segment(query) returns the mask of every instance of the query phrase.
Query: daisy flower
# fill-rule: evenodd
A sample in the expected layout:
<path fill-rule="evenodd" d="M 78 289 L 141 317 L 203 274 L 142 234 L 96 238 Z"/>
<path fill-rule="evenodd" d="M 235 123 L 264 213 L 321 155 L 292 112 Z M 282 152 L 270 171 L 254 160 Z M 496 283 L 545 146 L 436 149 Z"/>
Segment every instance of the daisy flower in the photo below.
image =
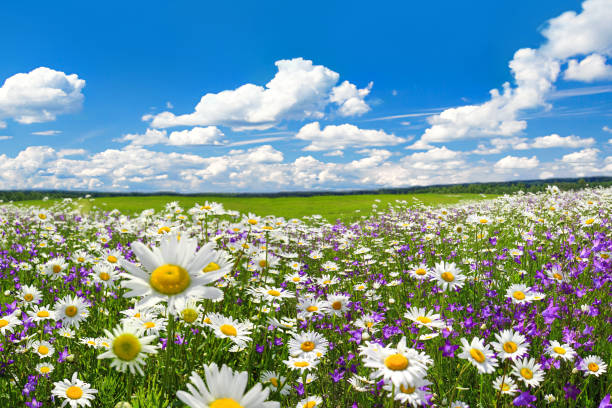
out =
<path fill-rule="evenodd" d="M 302 298 L 297 305 L 298 311 L 298 317 L 304 319 L 312 316 L 318 314 L 325 314 L 327 310 L 328 305 L 324 301 L 316 299 L 310 298 Z"/>
<path fill-rule="evenodd" d="M 557 341 L 551 341 L 549 345 L 546 350 L 547 354 L 554 358 L 559 358 L 568 361 L 572 361 L 576 354 L 573 348 L 566 344 L 561 344 Z"/>
<path fill-rule="evenodd" d="M 17 312 L 12 313 L 4 316 L 0 316 L 0 334 L 5 335 L 8 333 L 12 333 L 15 327 L 22 324 L 21 320 L 17 316 Z"/>
<path fill-rule="evenodd" d="M 512 378 L 507 375 L 505 376 L 500 376 L 495 379 L 492 384 L 493 389 L 497 392 L 507 395 L 511 395 L 515 394 L 518 390 L 516 384 Z"/>
<path fill-rule="evenodd" d="M 402 338 L 396 347 L 387 346 L 383 348 L 379 347 L 375 347 L 364 349 L 365 358 L 364 362 L 364 366 L 372 368 L 376 370 L 372 375 L 374 378 L 383 377 L 384 380 L 390 380 L 397 387 L 401 384 L 407 383 L 412 384 L 417 380 L 425 377 L 426 373 L 427 365 L 423 358 L 416 350 L 406 347 L 405 343 L 406 339 Z"/>
<path fill-rule="evenodd" d="M 526 386 L 533 387 L 537 387 L 542 381 L 544 377 L 545 373 L 541 367 L 534 358 L 525 357 L 527 358 L 520 359 L 514 362 L 512 373 L 515 377 L 522 381 Z"/>
<path fill-rule="evenodd" d="M 436 314 L 432 311 L 426 311 L 426 308 L 411 307 L 411 309 L 404 314 L 404 317 L 416 323 L 417 325 L 426 327 L 439 329 L 444 327 L 445 323 L 440 319 L 440 314 Z"/>
<path fill-rule="evenodd" d="M 418 379 L 412 383 L 403 383 L 396 387 L 394 387 L 390 384 L 386 384 L 383 389 L 391 392 L 395 389 L 394 399 L 399 401 L 403 404 L 408 404 L 415 408 L 420 407 L 426 402 L 427 397 L 427 393 L 420 388 L 422 388 L 431 384 L 427 379 Z"/>
<path fill-rule="evenodd" d="M 67 295 L 56 303 L 55 308 L 55 319 L 62 321 L 63 326 L 74 326 L 78 328 L 81 322 L 87 319 L 89 315 L 89 311 L 87 306 L 83 300 L 77 296 L 73 296 Z"/>
<path fill-rule="evenodd" d="M 491 344 L 496 352 L 497 352 L 499 357 L 503 359 L 512 359 L 517 358 L 528 352 L 528 345 L 524 336 L 521 334 L 512 330 L 503 330 L 502 332 L 494 334 L 497 342 L 491 342 Z"/>
<path fill-rule="evenodd" d="M 212 313 L 208 317 L 210 321 L 209 325 L 213 330 L 216 337 L 221 338 L 228 338 L 238 346 L 243 346 L 252 340 L 250 336 L 252 328 L 252 324 L 249 322 L 244 323 L 231 317 L 227 317 L 216 313 Z"/>
<path fill-rule="evenodd" d="M 328 310 L 330 314 L 333 314 L 337 316 L 342 316 L 348 309 L 347 304 L 350 298 L 351 297 L 346 295 L 340 294 L 333 294 L 327 296 Z"/>
<path fill-rule="evenodd" d="M 513 284 L 507 289 L 506 293 L 506 297 L 510 298 L 514 304 L 519 304 L 528 303 L 532 301 L 532 297 L 529 288 L 524 284 Z"/>
<path fill-rule="evenodd" d="M 423 280 L 428 279 L 431 273 L 431 272 L 424 262 L 423 264 L 417 265 L 410 268 L 409 273 L 410 276 L 418 280 Z"/>
<path fill-rule="evenodd" d="M 470 343 L 464 338 L 460 339 L 463 347 L 462 352 L 457 356 L 460 358 L 466 359 L 472 363 L 481 373 L 488 374 L 494 372 L 498 364 L 493 352 L 488 345 L 485 345 L 483 340 L 482 340 L 475 336 Z"/>
<path fill-rule="evenodd" d="M 270 302 L 279 302 L 285 299 L 294 298 L 295 296 L 294 294 L 280 287 L 265 287 L 263 288 L 259 288 L 255 291 L 261 296 L 262 296 L 265 301 Z"/>
<path fill-rule="evenodd" d="M 296 408 L 313 408 L 322 406 L 323 401 L 321 397 L 317 396 L 310 396 L 301 400 L 297 403 Z"/>
<path fill-rule="evenodd" d="M 46 306 L 42 306 L 34 305 L 31 310 L 27 312 L 30 319 L 37 323 L 42 321 L 53 320 L 55 319 L 55 313 L 50 307 Z"/>
<path fill-rule="evenodd" d="M 22 285 L 19 292 L 19 297 L 23 302 L 25 304 L 38 304 L 42 298 L 42 293 L 37 287 L 33 286 L 26 285 Z"/>
<path fill-rule="evenodd" d="M 452 290 L 463 287 L 466 276 L 457 268 L 455 263 L 447 263 L 443 261 L 435 264 L 433 273 L 432 274 L 433 278 L 437 281 L 438 285 L 444 290 Z"/>
<path fill-rule="evenodd" d="M 288 341 L 289 352 L 291 356 L 300 357 L 310 357 L 317 358 L 323 356 L 327 351 L 329 343 L 324 336 L 316 332 L 310 331 L 300 334 L 293 334 L 291 339 Z"/>
<path fill-rule="evenodd" d="M 103 258 L 109 265 L 113 267 L 115 266 L 119 266 L 118 263 L 121 258 L 122 260 L 122 255 L 120 251 L 111 249 L 109 249 L 104 252 L 103 257 Z"/>
<path fill-rule="evenodd" d="M 175 235 L 166 235 L 160 241 L 160 246 L 151 250 L 142 243 L 137 241 L 132 243 L 131 247 L 137 257 L 141 262 L 145 270 L 125 260 L 121 260 L 121 265 L 129 272 L 125 276 L 127 280 L 122 281 L 122 286 L 131 290 L 123 297 L 142 297 L 137 305 L 151 305 L 166 301 L 171 311 L 175 310 L 176 299 L 194 297 L 199 298 L 214 299 L 223 296 L 221 290 L 206 285 L 219 279 L 224 273 L 221 269 L 202 274 L 202 269 L 216 258 L 216 253 L 213 249 L 214 243 L 205 244 L 196 254 L 197 239 L 184 237 L 180 239 Z"/>
<path fill-rule="evenodd" d="M 206 384 L 202 379 L 195 371 L 191 374 L 190 379 L 191 383 L 187 385 L 187 391 L 178 391 L 176 395 L 178 399 L 192 408 L 240 407 L 245 408 L 280 408 L 280 403 L 273 401 L 266 401 L 269 394 L 269 389 L 263 387 L 258 383 L 247 392 L 245 392 L 248 379 L 248 372 L 235 372 L 225 365 L 220 368 L 214 363 L 204 366 Z"/>
<path fill-rule="evenodd" d="M 288 386 L 286 377 L 278 375 L 276 372 L 266 371 L 261 374 L 260 382 L 264 384 L 264 385 L 268 385 L 272 388 L 273 392 L 277 392 L 281 395 L 287 395 L 292 391 Z"/>
<path fill-rule="evenodd" d="M 64 274 L 61 273 L 66 269 L 68 265 L 65 261 L 65 258 L 61 257 L 57 257 L 50 260 L 43 265 L 43 274 L 48 275 L 53 279 L 57 279 Z"/>
<path fill-rule="evenodd" d="M 146 364 L 144 359 L 147 354 L 157 354 L 157 346 L 149 344 L 156 339 L 156 336 L 142 336 L 140 330 L 129 324 L 124 324 L 114 328 L 112 332 L 104 330 L 106 336 L 111 344 L 111 346 L 108 350 L 97 357 L 99 359 L 112 358 L 111 366 L 116 368 L 121 372 L 125 372 L 128 368 L 132 374 L 138 373 L 144 375 L 141 366 Z"/>
<path fill-rule="evenodd" d="M 44 340 L 37 340 L 30 343 L 30 347 L 34 352 L 38 354 L 40 358 L 47 358 L 53 356 L 55 349 L 52 344 Z"/>
<path fill-rule="evenodd" d="M 605 373 L 607 368 L 607 364 L 599 357 L 595 355 L 590 355 L 584 359 L 583 359 L 579 366 L 579 370 L 584 371 L 584 377 L 591 375 L 598 377 L 603 373 Z"/>
<path fill-rule="evenodd" d="M 299 371 L 301 372 L 308 371 L 315 368 L 318 364 L 319 360 L 314 359 L 310 357 L 289 357 L 288 359 L 283 361 L 287 366 L 293 370 Z"/>
<path fill-rule="evenodd" d="M 36 365 L 35 369 L 38 373 L 42 375 L 47 375 L 54 371 L 54 367 L 52 364 L 43 362 Z"/>
<path fill-rule="evenodd" d="M 77 379 L 79 373 L 75 372 L 70 380 L 65 379 L 62 381 L 53 383 L 54 387 L 51 394 L 64 400 L 61 405 L 61 408 L 69 404 L 71 408 L 76 408 L 80 406 L 90 406 L 91 401 L 95 399 L 94 394 L 98 392 L 97 390 L 92 388 L 89 384 Z"/>
<path fill-rule="evenodd" d="M 191 298 L 187 299 L 182 298 L 177 300 L 175 304 L 175 311 L 178 317 L 188 324 L 192 324 L 197 323 L 198 319 L 203 315 L 203 311 L 202 306 L 197 304 L 197 300 L 195 298 Z"/>
<path fill-rule="evenodd" d="M 93 270 L 93 278 L 94 282 L 98 283 L 107 288 L 114 287 L 115 285 L 115 281 L 119 279 L 119 274 L 115 268 L 115 267 L 110 265 L 106 263 L 102 263 L 94 265 Z"/>

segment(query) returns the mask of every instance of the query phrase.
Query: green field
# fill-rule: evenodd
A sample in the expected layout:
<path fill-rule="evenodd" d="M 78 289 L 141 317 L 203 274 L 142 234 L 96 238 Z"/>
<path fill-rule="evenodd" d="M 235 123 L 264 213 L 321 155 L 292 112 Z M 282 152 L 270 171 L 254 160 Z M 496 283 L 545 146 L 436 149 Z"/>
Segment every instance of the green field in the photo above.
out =
<path fill-rule="evenodd" d="M 273 215 L 289 219 L 318 214 L 330 222 L 334 222 L 338 219 L 349 222 L 358 218 L 362 215 L 369 215 L 372 210 L 372 204 L 376 204 L 379 209 L 385 209 L 389 203 L 393 203 L 397 200 L 404 200 L 411 204 L 421 203 L 425 205 L 446 205 L 468 200 L 494 199 L 497 195 L 463 194 L 377 194 L 375 195 L 330 195 L 306 197 L 230 197 L 208 196 L 191 197 L 173 196 L 109 197 L 74 201 L 86 209 L 97 207 L 103 210 L 117 209 L 125 214 L 134 214 L 149 208 L 160 210 L 169 202 L 178 201 L 183 208 L 191 208 L 195 203 L 202 204 L 206 201 L 212 201 L 222 203 L 226 209 L 238 211 L 242 213 L 253 213 L 260 216 Z M 58 201 L 55 200 L 43 201 L 39 200 L 16 202 L 21 206 L 33 206 L 49 207 Z"/>

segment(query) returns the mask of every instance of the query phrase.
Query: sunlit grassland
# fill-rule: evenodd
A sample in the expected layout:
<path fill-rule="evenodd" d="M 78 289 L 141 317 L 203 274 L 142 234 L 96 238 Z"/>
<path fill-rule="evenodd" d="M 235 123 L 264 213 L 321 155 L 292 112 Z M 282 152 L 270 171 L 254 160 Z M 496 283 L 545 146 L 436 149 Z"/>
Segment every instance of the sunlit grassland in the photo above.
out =
<path fill-rule="evenodd" d="M 471 200 L 493 199 L 497 195 L 465 194 L 370 194 L 368 195 L 329 195 L 305 197 L 230 197 L 208 196 L 191 197 L 173 196 L 148 196 L 110 197 L 75 200 L 75 204 L 87 211 L 95 207 L 104 210 L 118 209 L 122 214 L 133 214 L 151 208 L 157 211 L 162 210 L 167 203 L 176 201 L 184 208 L 190 208 L 197 203 L 202 204 L 207 201 L 213 201 L 223 204 L 226 209 L 238 211 L 242 213 L 253 213 L 260 216 L 272 215 L 289 219 L 319 214 L 329 222 L 334 222 L 339 219 L 345 222 L 353 221 L 363 215 L 369 215 L 372 209 L 372 204 L 376 204 L 379 209 L 386 209 L 389 203 L 394 203 L 398 200 L 405 200 L 409 204 L 415 204 L 419 203 L 430 206 L 454 204 Z M 49 207 L 58 201 L 56 200 L 45 201 L 39 200 L 16 202 L 19 206 L 32 206 Z"/>

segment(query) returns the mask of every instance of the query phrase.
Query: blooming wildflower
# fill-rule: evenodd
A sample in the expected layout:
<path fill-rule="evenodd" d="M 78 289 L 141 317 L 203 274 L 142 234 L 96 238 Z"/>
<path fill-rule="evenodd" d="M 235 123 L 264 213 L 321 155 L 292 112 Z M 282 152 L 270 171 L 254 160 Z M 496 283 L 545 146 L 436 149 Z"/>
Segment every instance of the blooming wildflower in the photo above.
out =
<path fill-rule="evenodd" d="M 55 304 L 55 319 L 61 321 L 64 326 L 74 326 L 78 328 L 81 322 L 87 319 L 89 312 L 88 308 L 85 302 L 80 297 L 67 295 Z"/>
<path fill-rule="evenodd" d="M 514 362 L 513 367 L 512 373 L 516 378 L 520 380 L 526 385 L 530 387 L 537 387 L 542 381 L 544 377 L 544 372 L 539 364 L 532 358 L 527 357 L 523 359 L 519 359 Z"/>
<path fill-rule="evenodd" d="M 341 294 L 332 294 L 327 296 L 327 309 L 329 313 L 337 316 L 341 316 L 348 310 L 347 306 L 350 296 L 345 295 Z"/>
<path fill-rule="evenodd" d="M 591 375 L 598 377 L 603 373 L 605 373 L 607 368 L 607 364 L 599 357 L 595 355 L 590 355 L 583 359 L 579 366 L 579 369 L 584 372 L 584 377 Z"/>
<path fill-rule="evenodd" d="M 30 347 L 34 352 L 38 354 L 40 358 L 48 358 L 53 356 L 55 349 L 52 344 L 47 341 L 43 340 L 38 340 L 31 342 Z"/>
<path fill-rule="evenodd" d="M 403 404 L 408 404 L 415 408 L 420 407 L 427 401 L 427 393 L 420 388 L 422 388 L 431 384 L 427 379 L 418 379 L 411 383 L 402 383 L 395 387 L 391 384 L 387 384 L 382 388 L 387 391 L 395 391 L 393 398 L 399 401 Z"/>
<path fill-rule="evenodd" d="M 530 293 L 529 289 L 526 285 L 522 284 L 513 284 L 507 289 L 506 293 L 506 297 L 510 298 L 514 304 L 519 304 L 528 303 L 532 301 L 532 297 Z"/>
<path fill-rule="evenodd" d="M 554 358 L 558 358 L 568 361 L 572 361 L 576 354 L 573 348 L 566 344 L 561 344 L 557 341 L 551 341 L 549 346 L 547 347 L 546 352 Z"/>
<path fill-rule="evenodd" d="M 43 274 L 47 275 L 51 277 L 51 279 L 57 279 L 63 275 L 63 271 L 67 268 L 68 264 L 65 262 L 65 258 L 61 257 L 57 257 L 50 260 L 43 265 Z"/>
<path fill-rule="evenodd" d="M 434 314 L 433 310 L 428 311 L 424 308 L 412 307 L 409 311 L 404 314 L 404 317 L 416 323 L 417 325 L 426 327 L 431 328 L 439 329 L 445 326 L 445 323 L 440 319 L 440 314 Z"/>
<path fill-rule="evenodd" d="M 365 350 L 365 355 L 364 366 L 376 369 L 372 376 L 376 378 L 381 377 L 386 380 L 390 380 L 397 386 L 403 383 L 407 383 L 412 384 L 418 379 L 422 378 L 426 375 L 427 363 L 419 353 L 415 350 L 406 346 L 406 339 L 402 338 L 396 348 L 388 346 L 383 348 Z"/>
<path fill-rule="evenodd" d="M 475 336 L 470 343 L 464 338 L 460 339 L 463 347 L 462 351 L 457 357 L 466 359 L 472 363 L 477 368 L 479 372 L 487 374 L 494 372 L 498 364 L 497 359 L 494 357 L 493 352 L 488 345 L 484 345 L 484 341 Z"/>
<path fill-rule="evenodd" d="M 209 326 L 213 329 L 215 336 L 219 338 L 228 338 L 238 346 L 243 346 L 248 342 L 252 341 L 250 336 L 252 328 L 252 324 L 249 322 L 243 323 L 231 317 L 227 317 L 222 315 L 213 313 L 208 316 L 210 320 Z"/>
<path fill-rule="evenodd" d="M 21 320 L 17 317 L 17 313 L 13 312 L 13 313 L 4 316 L 0 316 L 0 334 L 5 335 L 8 333 L 12 333 L 15 327 L 22 324 Z"/>
<path fill-rule="evenodd" d="M 437 281 L 438 286 L 439 286 L 444 290 L 451 290 L 463 287 L 466 276 L 457 268 L 455 263 L 447 263 L 443 261 L 442 262 L 436 263 L 434 267 L 434 271 L 432 273 L 433 278 Z"/>
<path fill-rule="evenodd" d="M 63 407 L 69 404 L 71 408 L 75 408 L 81 406 L 90 406 L 91 401 L 95 399 L 94 394 L 98 392 L 97 390 L 92 388 L 89 384 L 77 379 L 79 373 L 75 372 L 70 380 L 65 379 L 59 382 L 53 382 L 54 387 L 51 393 L 55 396 L 63 399 L 61 407 Z"/>
<path fill-rule="evenodd" d="M 491 342 L 491 344 L 496 352 L 497 352 L 499 357 L 503 359 L 512 359 L 517 358 L 528 352 L 528 345 L 524 336 L 521 334 L 512 330 L 503 330 L 502 332 L 494 334 L 498 342 Z"/>
<path fill-rule="evenodd" d="M 93 276 L 94 282 L 99 283 L 105 287 L 110 288 L 114 286 L 116 281 L 119 277 L 118 273 L 114 266 L 105 263 L 94 265 L 93 270 Z"/>
<path fill-rule="evenodd" d="M 121 264 L 129 273 L 124 275 L 128 279 L 122 282 L 122 286 L 131 290 L 123 296 L 128 297 L 138 296 L 142 298 L 137 305 L 150 305 L 166 301 L 170 310 L 175 310 L 174 304 L 178 298 L 191 297 L 213 299 L 222 296 L 222 292 L 218 289 L 206 285 L 219 279 L 224 273 L 221 269 L 202 274 L 202 269 L 217 257 L 213 249 L 213 243 L 206 244 L 196 253 L 197 240 L 190 238 L 184 237 L 179 240 L 176 235 L 167 235 L 162 238 L 159 247 L 155 247 L 151 250 L 138 241 L 132 243 L 132 249 L 145 268 L 146 272 L 141 269 L 134 264 L 122 260 Z"/>
<path fill-rule="evenodd" d="M 264 371 L 261 376 L 260 382 L 267 386 L 268 383 L 273 392 L 277 392 L 281 395 L 288 395 L 291 391 L 289 386 L 288 386 L 286 377 L 280 375 L 275 372 L 269 371 Z"/>
<path fill-rule="evenodd" d="M 500 376 L 495 379 L 492 384 L 493 389 L 497 392 L 499 391 L 501 394 L 512 395 L 519 391 L 513 379 L 507 375 L 505 376 Z"/>
<path fill-rule="evenodd" d="M 29 305 L 38 304 L 42 297 L 42 293 L 37 287 L 28 285 L 23 285 L 20 289 L 19 294 L 19 298 L 23 301 L 24 305 Z"/>
<path fill-rule="evenodd" d="M 326 354 L 329 344 L 325 337 L 316 332 L 310 331 L 298 334 L 293 334 L 288 344 L 289 348 L 289 352 L 291 356 L 300 357 L 309 357 L 318 358 Z"/>
<path fill-rule="evenodd" d="M 323 401 L 321 397 L 317 396 L 310 396 L 301 400 L 297 403 L 296 408 L 314 408 L 322 406 Z"/>
<path fill-rule="evenodd" d="M 52 364 L 43 362 L 36 365 L 35 369 L 38 373 L 42 375 L 47 375 L 54 371 L 54 367 Z"/>
<path fill-rule="evenodd" d="M 320 360 L 315 359 L 311 357 L 289 357 L 288 359 L 283 361 L 290 369 L 299 371 L 301 372 L 308 371 L 315 368 L 318 364 Z"/>
<path fill-rule="evenodd" d="M 128 368 L 131 374 L 138 372 L 141 375 L 145 375 L 141 366 L 146 364 L 144 359 L 147 354 L 157 354 L 157 346 L 149 344 L 156 339 L 156 336 L 142 336 L 140 330 L 129 324 L 123 324 L 114 328 L 112 332 L 104 330 L 106 336 L 111 344 L 110 348 L 102 354 L 98 355 L 98 359 L 112 358 L 111 366 L 116 368 L 121 372 L 125 372 Z"/>
<path fill-rule="evenodd" d="M 176 395 L 178 399 L 192 408 L 198 408 L 205 407 L 214 408 L 229 407 L 236 408 L 240 407 L 245 408 L 280 408 L 280 403 L 273 401 L 266 401 L 270 390 L 257 383 L 247 392 L 245 392 L 249 374 L 245 371 L 241 372 L 235 372 L 224 364 L 220 369 L 215 363 L 204 366 L 206 384 L 202 379 L 195 371 L 191 374 L 190 379 L 191 383 L 187 385 L 187 391 L 178 391 Z"/>
<path fill-rule="evenodd" d="M 418 280 L 424 280 L 429 278 L 431 273 L 430 269 L 424 264 L 419 264 L 421 265 L 414 266 L 409 269 L 410 276 Z"/>

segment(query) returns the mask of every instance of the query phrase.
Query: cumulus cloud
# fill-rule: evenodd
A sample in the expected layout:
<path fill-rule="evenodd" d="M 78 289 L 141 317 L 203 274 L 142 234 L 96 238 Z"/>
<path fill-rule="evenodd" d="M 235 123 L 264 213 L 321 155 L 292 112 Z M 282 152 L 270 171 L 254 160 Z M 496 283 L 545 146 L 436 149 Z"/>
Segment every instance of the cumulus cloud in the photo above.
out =
<path fill-rule="evenodd" d="M 321 129 L 319 122 L 313 122 L 303 126 L 295 137 L 301 140 L 309 141 L 312 143 L 303 149 L 307 151 L 340 150 L 350 147 L 358 147 L 395 145 L 407 141 L 392 134 L 387 134 L 383 130 L 361 129 L 351 124 L 333 125 L 328 125 Z"/>
<path fill-rule="evenodd" d="M 187 129 L 182 131 L 173 131 L 168 135 L 166 130 L 152 129 L 147 129 L 144 134 L 127 134 L 115 140 L 119 142 L 130 142 L 130 146 L 143 146 L 161 144 L 177 146 L 194 145 L 219 145 L 224 135 L 216 126 L 209 126 L 207 127 L 195 127 L 191 129 Z"/>
<path fill-rule="evenodd" d="M 542 33 L 547 40 L 539 49 L 524 48 L 517 50 L 509 64 L 515 83 L 514 87 L 507 83 L 503 84 L 501 93 L 498 89 L 491 90 L 489 100 L 481 104 L 451 108 L 429 118 L 430 125 L 416 145 L 422 146 L 459 139 L 498 136 L 515 136 L 527 127 L 526 121 L 519 119 L 519 114 L 528 109 L 548 107 L 547 100 L 560 71 L 561 65 L 571 56 L 596 53 L 610 56 L 612 49 L 612 11 L 609 0 L 585 0 L 581 14 L 567 12 L 548 21 Z"/>
<path fill-rule="evenodd" d="M 0 138 L 0 140 L 9 140 L 13 138 L 12 136 L 6 135 L 1 135 Z"/>
<path fill-rule="evenodd" d="M 494 167 L 497 169 L 532 169 L 538 167 L 539 161 L 535 155 L 530 158 L 522 157 L 517 157 L 509 155 L 495 163 Z"/>
<path fill-rule="evenodd" d="M 61 131 L 55 130 L 48 130 L 44 131 L 40 131 L 32 132 L 33 135 L 50 136 L 62 133 Z"/>
<path fill-rule="evenodd" d="M 267 129 L 286 119 L 324 118 L 324 109 L 330 102 L 339 105 L 339 113 L 344 116 L 359 115 L 368 111 L 369 107 L 363 99 L 370 92 L 371 84 L 362 90 L 345 80 L 340 86 L 334 87 L 339 78 L 339 74 L 321 65 L 314 65 L 312 61 L 301 58 L 275 61 L 278 72 L 264 87 L 248 83 L 232 90 L 227 90 L 217 93 L 206 93 L 196 106 L 193 113 L 177 115 L 167 111 L 156 115 L 144 115 L 143 120 L 151 122 L 153 128 L 165 128 L 178 126 L 219 125 L 228 126 L 235 130 L 256 129 Z"/>
<path fill-rule="evenodd" d="M 425 152 L 420 152 L 411 154 L 406 158 L 419 161 L 434 161 L 449 160 L 454 159 L 460 156 L 460 152 L 455 151 L 448 149 L 444 146 L 440 148 L 434 148 Z"/>
<path fill-rule="evenodd" d="M 572 135 L 565 137 L 560 136 L 557 134 L 551 134 L 551 135 L 539 137 L 535 138 L 533 142 L 528 146 L 531 148 L 554 148 L 558 147 L 575 148 L 590 146 L 596 143 L 594 138 L 587 138 L 583 139 L 574 135 Z"/>
<path fill-rule="evenodd" d="M 597 159 L 597 155 L 599 152 L 599 150 L 595 148 L 587 148 L 582 150 L 562 156 L 562 162 L 573 164 L 578 164 L 595 162 Z"/>
<path fill-rule="evenodd" d="M 6 79 L 0 90 L 0 119 L 6 119 L 11 118 L 19 123 L 26 124 L 54 121 L 57 115 L 74 112 L 81 108 L 84 97 L 81 91 L 85 85 L 85 81 L 74 74 L 67 75 L 63 72 L 58 71 L 45 67 L 39 67 L 27 73 L 18 73 Z"/>
<path fill-rule="evenodd" d="M 483 144 L 479 144 L 477 149 L 470 153 L 482 155 L 496 154 L 509 149 L 520 150 L 554 148 L 572 148 L 587 147 L 595 144 L 595 138 L 583 138 L 573 135 L 563 137 L 557 134 L 553 134 L 545 136 L 537 137 L 532 140 L 523 137 L 501 138 L 491 139 L 490 146 Z"/>
<path fill-rule="evenodd" d="M 604 56 L 597 54 L 592 54 L 579 62 L 575 59 L 569 60 L 568 66 L 564 74 L 564 78 L 567 80 L 573 80 L 585 82 L 593 82 L 599 80 L 607 80 L 612 79 L 612 66 L 606 64 L 606 59 Z"/>
<path fill-rule="evenodd" d="M 602 129 L 604 131 L 608 133 L 612 133 L 612 128 L 611 128 L 607 126 L 603 126 Z"/>

